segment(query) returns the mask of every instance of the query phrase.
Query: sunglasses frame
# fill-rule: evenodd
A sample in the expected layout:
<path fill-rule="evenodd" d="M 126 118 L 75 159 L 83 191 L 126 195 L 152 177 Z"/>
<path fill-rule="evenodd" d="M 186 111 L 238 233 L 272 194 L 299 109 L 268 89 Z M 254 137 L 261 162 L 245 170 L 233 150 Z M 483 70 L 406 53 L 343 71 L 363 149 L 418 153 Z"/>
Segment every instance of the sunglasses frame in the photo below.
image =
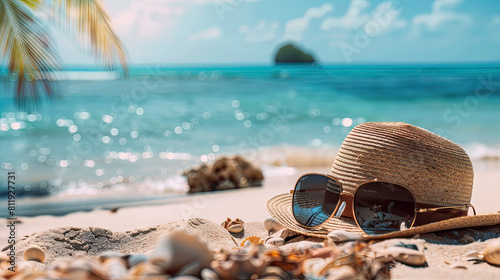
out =
<path fill-rule="evenodd" d="M 335 178 L 331 175 L 327 174 L 313 173 L 307 173 L 300 176 L 295 184 L 294 189 L 289 192 L 293 195 L 292 200 L 292 213 L 295 219 L 300 226 L 309 229 L 314 229 L 320 227 L 335 216 L 341 204 L 346 201 L 341 198 L 347 196 L 352 198 L 351 200 L 352 218 L 345 218 L 348 219 L 353 219 L 357 226 L 364 232 L 369 235 L 359 224 L 357 220 L 355 211 L 354 206 L 354 199 L 358 190 L 362 186 L 366 184 L 373 183 L 382 183 L 395 185 L 403 188 L 409 191 L 413 199 L 414 205 L 414 215 L 413 220 L 411 225 L 408 229 L 412 228 L 417 218 L 418 213 L 422 213 L 436 211 L 443 209 L 450 209 L 467 208 L 471 207 L 475 216 L 476 214 L 476 210 L 472 204 L 467 204 L 447 206 L 437 207 L 429 207 L 421 208 L 417 207 L 417 204 L 414 193 L 408 187 L 397 184 L 392 183 L 383 181 L 379 181 L 378 179 L 367 181 L 357 186 L 353 194 L 345 191 L 343 185 Z M 340 187 L 340 192 L 336 207 L 330 216 L 322 223 L 312 227 L 303 225 L 295 218 L 295 214 L 293 211 L 293 204 L 295 196 L 297 186 L 301 178 L 310 175 L 319 175 L 331 179 L 337 183 Z M 317 191 L 323 191 L 322 189 Z M 326 191 L 326 185 L 325 188 Z"/>

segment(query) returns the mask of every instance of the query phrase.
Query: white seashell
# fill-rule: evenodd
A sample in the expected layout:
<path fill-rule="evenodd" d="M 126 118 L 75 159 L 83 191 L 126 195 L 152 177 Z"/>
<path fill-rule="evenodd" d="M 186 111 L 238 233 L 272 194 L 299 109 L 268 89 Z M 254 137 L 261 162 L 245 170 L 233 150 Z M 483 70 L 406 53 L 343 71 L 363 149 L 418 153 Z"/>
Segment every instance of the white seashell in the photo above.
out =
<path fill-rule="evenodd" d="M 371 245 L 370 247 L 376 258 L 383 262 L 386 261 L 393 260 L 409 265 L 415 266 L 419 266 L 424 265 L 426 261 L 424 252 L 425 248 L 425 240 L 410 240 L 394 239 L 390 239 Z"/>
<path fill-rule="evenodd" d="M 327 273 L 326 276 L 326 280 L 349 280 L 356 279 L 357 273 L 355 269 L 349 265 L 343 265 L 337 268 L 330 268 Z"/>
<path fill-rule="evenodd" d="M 301 241 L 297 242 L 291 243 L 281 246 L 280 250 L 287 252 L 297 251 L 302 253 L 308 250 L 319 248 L 323 247 L 324 246 L 320 243 L 309 241 Z"/>
<path fill-rule="evenodd" d="M 201 279 L 204 280 L 219 280 L 219 276 L 213 270 L 208 268 L 203 268 L 201 272 Z"/>
<path fill-rule="evenodd" d="M 404 264 L 415 266 L 419 266 L 424 265 L 426 261 L 424 253 L 419 251 L 407 248 L 399 247 L 397 247 L 393 246 L 395 247 L 390 247 L 385 250 L 385 252 L 389 255 L 396 261 L 400 262 Z"/>
<path fill-rule="evenodd" d="M 127 264 L 125 260 L 121 258 L 107 258 L 103 263 L 103 267 L 105 267 L 108 272 L 108 275 L 109 279 L 124 279 L 127 273 Z"/>
<path fill-rule="evenodd" d="M 471 251 L 469 251 L 465 256 L 467 261 L 482 262 L 484 262 L 484 259 L 482 254 L 475 250 Z"/>
<path fill-rule="evenodd" d="M 189 234 L 181 230 L 179 231 L 174 231 L 153 250 L 150 257 L 150 262 L 160 267 L 165 274 L 175 275 L 182 269 L 186 269 L 186 266 L 190 266 L 190 270 L 189 275 L 198 276 L 202 268 L 209 267 L 210 263 L 214 257 L 212 253 L 208 248 L 206 244 L 201 242 L 196 236 Z M 191 267 L 196 262 L 198 262 L 198 267 L 196 268 Z"/>
<path fill-rule="evenodd" d="M 268 239 L 265 242 L 265 244 L 268 244 L 276 246 L 281 246 L 285 244 L 285 242 L 283 238 L 276 237 L 272 237 Z"/>
<path fill-rule="evenodd" d="M 483 254 L 484 256 L 484 260 L 493 265 L 500 265 L 500 238 L 489 243 L 486 247 Z"/>
<path fill-rule="evenodd" d="M 285 228 L 284 226 L 279 223 L 273 218 L 268 218 L 264 221 L 264 225 L 268 232 L 268 234 L 272 234 L 280 230 Z"/>
<path fill-rule="evenodd" d="M 302 271 L 304 275 L 314 279 L 315 276 L 319 276 L 319 271 L 324 267 L 327 262 L 325 259 L 321 258 L 311 258 L 305 260 L 302 265 Z"/>
<path fill-rule="evenodd" d="M 45 254 L 43 250 L 39 247 L 35 245 L 34 245 L 27 248 L 24 253 L 24 259 L 27 261 L 34 261 L 38 262 L 43 263 L 45 259 Z"/>
<path fill-rule="evenodd" d="M 362 236 L 359 234 L 353 232 L 349 232 L 342 230 L 337 230 L 330 232 L 327 236 L 327 238 L 334 242 L 343 242 L 348 241 L 361 240 Z"/>
<path fill-rule="evenodd" d="M 128 265 L 130 267 L 132 267 L 140 263 L 148 261 L 148 256 L 143 254 L 132 254 L 134 255 L 129 255 L 127 259 Z"/>

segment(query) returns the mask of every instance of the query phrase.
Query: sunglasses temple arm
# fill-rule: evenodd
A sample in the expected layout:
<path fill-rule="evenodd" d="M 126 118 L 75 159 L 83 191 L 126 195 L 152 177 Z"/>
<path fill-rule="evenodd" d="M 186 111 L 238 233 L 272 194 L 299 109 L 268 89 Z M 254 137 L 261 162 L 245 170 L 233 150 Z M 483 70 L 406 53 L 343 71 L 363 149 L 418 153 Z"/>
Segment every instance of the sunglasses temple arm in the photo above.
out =
<path fill-rule="evenodd" d="M 302 190 L 299 192 L 305 192 L 320 191 L 325 191 L 325 189 L 310 189 L 308 190 Z M 290 194 L 294 194 L 295 192 L 295 190 L 290 190 Z"/>
<path fill-rule="evenodd" d="M 471 204 L 467 204 L 469 205 L 463 205 L 447 206 L 431 208 L 418 208 L 417 207 L 416 212 L 421 213 L 426 212 L 437 211 L 443 209 L 450 209 L 464 207 L 470 207 L 473 209 L 474 215 L 476 215 L 476 211 L 473 205 Z"/>

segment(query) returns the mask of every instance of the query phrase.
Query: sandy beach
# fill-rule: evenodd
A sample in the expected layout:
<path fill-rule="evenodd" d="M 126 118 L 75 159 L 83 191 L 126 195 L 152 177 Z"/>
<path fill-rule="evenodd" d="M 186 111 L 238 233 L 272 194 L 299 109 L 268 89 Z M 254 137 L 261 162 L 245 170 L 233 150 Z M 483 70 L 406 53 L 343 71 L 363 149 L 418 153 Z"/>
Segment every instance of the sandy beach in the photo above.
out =
<path fill-rule="evenodd" d="M 299 175 L 308 172 L 328 173 L 329 166 L 289 169 L 288 174 L 267 177 L 262 187 L 258 187 L 210 193 L 195 194 L 182 198 L 165 201 L 156 201 L 149 205 L 119 208 L 115 213 L 105 210 L 73 213 L 59 217 L 50 216 L 18 217 L 23 222 L 17 225 L 17 234 L 23 240 L 19 242 L 17 256 L 22 260 L 22 249 L 29 245 L 38 244 L 42 247 L 50 242 L 54 248 L 46 250 L 47 258 L 45 264 L 49 264 L 59 257 L 71 254 L 78 251 L 65 249 L 59 242 L 53 242 L 54 237 L 71 229 L 94 232 L 98 229 L 106 230 L 115 237 L 117 242 L 98 250 L 88 251 L 89 254 L 98 254 L 111 249 L 127 254 L 136 253 L 147 253 L 174 228 L 186 228 L 198 235 L 202 241 L 207 242 L 210 248 L 231 247 L 250 235 L 256 235 L 264 238 L 268 235 L 262 222 L 269 217 L 265 207 L 267 200 L 275 195 L 287 192 L 291 189 Z M 424 278 L 443 279 L 498 279 L 500 269 L 486 263 L 476 264 L 467 261 L 465 255 L 472 250 L 483 251 L 487 243 L 500 236 L 500 227 L 467 229 L 429 234 L 417 237 L 427 241 L 425 253 L 428 266 L 416 268 L 398 263 L 391 271 L 392 279 L 420 279 Z M 479 213 L 494 212 L 499 210 L 497 199 L 491 195 L 491 190 L 498 181 L 498 163 L 479 162 L 475 164 L 475 177 L 472 201 Z M 228 218 L 234 219 L 239 218 L 244 221 L 245 233 L 232 237 L 219 224 Z M 1 235 L 0 242 L 4 248 L 7 243 L 6 236 Z M 57 254 L 53 251 L 60 246 Z M 40 268 L 44 265 L 34 264 Z"/>

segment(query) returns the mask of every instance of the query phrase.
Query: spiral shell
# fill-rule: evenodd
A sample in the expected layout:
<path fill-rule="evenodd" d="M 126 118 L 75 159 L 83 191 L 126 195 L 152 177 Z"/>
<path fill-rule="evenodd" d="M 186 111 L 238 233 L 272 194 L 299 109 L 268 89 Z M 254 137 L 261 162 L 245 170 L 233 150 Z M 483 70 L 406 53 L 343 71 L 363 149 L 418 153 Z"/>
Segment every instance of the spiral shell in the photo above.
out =
<path fill-rule="evenodd" d="M 264 244 L 264 239 L 260 237 L 253 235 L 246 238 L 241 242 L 240 246 L 243 247 L 247 247 L 251 245 L 249 244 L 256 244 L 254 245 Z"/>
<path fill-rule="evenodd" d="M 483 254 L 484 256 L 484 260 L 491 264 L 496 265 L 500 265 L 500 239 L 497 239 L 487 245 L 485 249 Z"/>
<path fill-rule="evenodd" d="M 38 246 L 34 245 L 27 248 L 24 253 L 24 259 L 27 261 L 34 261 L 38 262 L 43 263 L 45 259 L 45 255 L 44 251 Z"/>

